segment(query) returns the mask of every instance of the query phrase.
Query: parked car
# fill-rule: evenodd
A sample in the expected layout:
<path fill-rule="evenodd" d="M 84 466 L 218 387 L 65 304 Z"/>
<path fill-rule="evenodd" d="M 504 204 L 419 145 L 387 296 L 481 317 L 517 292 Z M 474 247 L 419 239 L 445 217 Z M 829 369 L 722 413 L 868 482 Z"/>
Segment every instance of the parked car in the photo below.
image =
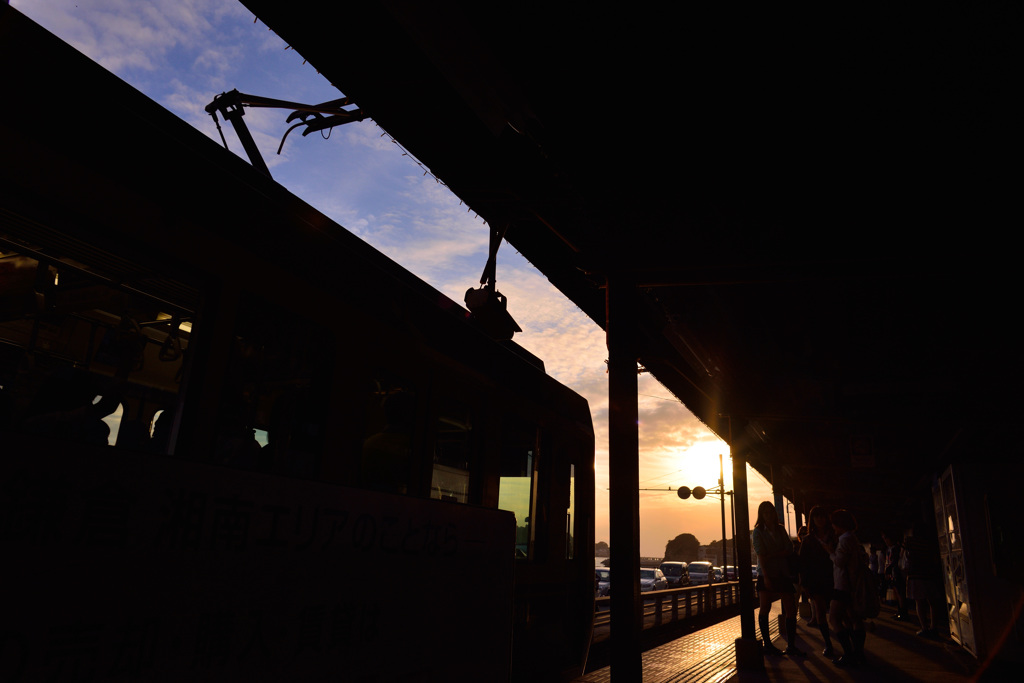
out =
<path fill-rule="evenodd" d="M 697 585 L 710 583 L 713 578 L 712 565 L 710 561 L 697 561 L 688 563 L 688 571 L 692 585 Z"/>
<path fill-rule="evenodd" d="M 735 566 L 729 565 L 725 567 L 725 577 L 727 581 L 734 581 L 738 580 L 738 568 Z"/>
<path fill-rule="evenodd" d="M 610 593 L 610 570 L 606 568 L 595 568 L 596 590 L 596 596 L 599 597 L 608 596 Z"/>
<path fill-rule="evenodd" d="M 676 588 L 689 586 L 691 582 L 686 562 L 676 561 L 668 561 L 663 563 L 658 567 L 664 574 L 668 582 L 669 588 Z"/>
<path fill-rule="evenodd" d="M 657 590 L 665 590 L 668 586 L 668 582 L 664 574 L 660 569 L 652 568 L 641 568 L 640 583 L 641 592 L 647 592 Z"/>
<path fill-rule="evenodd" d="M 714 566 L 712 568 L 712 572 L 713 582 L 722 582 L 724 579 L 724 570 L 722 567 Z"/>

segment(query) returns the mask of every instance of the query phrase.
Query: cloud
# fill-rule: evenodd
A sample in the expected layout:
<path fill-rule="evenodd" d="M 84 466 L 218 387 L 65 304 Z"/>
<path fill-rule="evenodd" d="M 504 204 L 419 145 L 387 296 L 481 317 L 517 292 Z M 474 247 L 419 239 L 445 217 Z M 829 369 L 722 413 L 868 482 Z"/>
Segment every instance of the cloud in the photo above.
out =
<path fill-rule="evenodd" d="M 54 3 L 38 2 L 34 0 L 17 0 L 11 4 L 109 70 L 123 78 L 133 70 L 152 71 L 160 68 L 169 51 L 179 46 L 190 47 L 210 41 L 214 37 L 213 28 L 207 18 L 212 8 L 217 7 L 221 15 L 228 12 L 232 2 L 221 0 L 213 5 L 195 0 L 149 0 L 145 4 L 126 0 L 104 0 L 73 8 Z"/>
<path fill-rule="evenodd" d="M 354 146 L 367 148 L 376 152 L 394 153 L 399 155 L 408 154 L 394 139 L 376 124 L 368 124 L 361 126 L 352 126 L 348 129 L 348 143 Z M 410 156 L 410 160 L 415 159 Z"/>
<path fill-rule="evenodd" d="M 173 78 L 168 82 L 169 92 L 159 101 L 163 106 L 197 129 L 220 142 L 219 137 L 216 133 L 216 128 L 209 114 L 205 112 L 205 106 L 211 99 L 206 92 L 200 91 L 177 78 Z M 222 128 L 227 122 L 221 121 Z"/>
<path fill-rule="evenodd" d="M 192 71 L 204 74 L 206 79 L 212 84 L 220 84 L 220 89 L 230 89 L 224 77 L 237 68 L 244 54 L 243 48 L 239 45 L 219 45 L 217 46 L 208 46 L 201 50 L 192 61 Z"/>

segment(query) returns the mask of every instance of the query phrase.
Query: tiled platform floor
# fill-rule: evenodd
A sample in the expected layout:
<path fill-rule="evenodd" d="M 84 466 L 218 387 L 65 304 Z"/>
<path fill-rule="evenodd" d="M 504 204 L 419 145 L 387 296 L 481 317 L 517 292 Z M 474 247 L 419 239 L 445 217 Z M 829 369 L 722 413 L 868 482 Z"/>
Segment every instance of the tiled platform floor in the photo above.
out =
<path fill-rule="evenodd" d="M 823 683 L 837 681 L 915 681 L 931 683 L 945 683 L 982 680 L 987 681 L 1024 680 L 1024 674 L 1008 678 L 996 670 L 982 671 L 974 658 L 950 638 L 930 639 L 917 637 L 917 623 L 893 620 L 891 609 L 884 607 L 879 617 L 870 621 L 865 649 L 868 659 L 867 666 L 842 670 L 820 654 L 823 647 L 820 633 L 802 621 L 798 623 L 798 645 L 809 653 L 805 658 L 773 657 L 765 659 L 765 668 L 760 671 L 736 671 L 734 640 L 740 636 L 740 616 L 732 618 L 642 653 L 643 683 L 738 683 L 807 681 Z M 575 683 L 613 683 L 610 666 L 587 673 Z M 773 638 L 779 647 L 785 648 L 785 640 L 779 641 L 777 615 L 780 607 L 777 602 L 772 609 Z"/>

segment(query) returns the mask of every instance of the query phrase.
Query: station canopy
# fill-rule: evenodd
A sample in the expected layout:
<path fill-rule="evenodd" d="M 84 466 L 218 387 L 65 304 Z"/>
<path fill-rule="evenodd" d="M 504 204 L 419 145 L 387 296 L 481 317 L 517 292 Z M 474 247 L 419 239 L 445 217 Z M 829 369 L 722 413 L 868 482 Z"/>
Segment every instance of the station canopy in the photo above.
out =
<path fill-rule="evenodd" d="M 247 7 L 424 164 L 490 226 L 507 230 L 506 239 L 598 324 L 606 326 L 605 286 L 608 281 L 633 284 L 637 360 L 716 433 L 748 445 L 750 462 L 802 509 L 818 503 L 857 510 L 863 523 L 881 525 L 915 503 L 935 473 L 956 460 L 994 467 L 1020 458 L 1015 437 L 1020 379 L 1016 238 L 1022 220 L 1009 199 L 1019 192 L 1020 145 L 1015 92 L 1021 78 L 1010 48 L 1019 19 L 1013 5 L 899 7 L 767 6 L 706 10 L 628 5 L 559 7 L 560 3 L 409 2 L 373 0 L 355 3 L 242 1 Z"/>

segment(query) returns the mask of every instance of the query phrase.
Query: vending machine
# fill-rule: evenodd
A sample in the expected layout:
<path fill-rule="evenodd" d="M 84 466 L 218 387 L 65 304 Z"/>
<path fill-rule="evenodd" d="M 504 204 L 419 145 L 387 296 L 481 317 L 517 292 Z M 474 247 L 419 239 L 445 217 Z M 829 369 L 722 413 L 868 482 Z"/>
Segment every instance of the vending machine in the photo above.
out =
<path fill-rule="evenodd" d="M 1008 476 L 997 467 L 989 468 L 973 462 L 950 465 L 933 483 L 932 491 L 950 635 L 955 642 L 984 663 L 995 660 L 1024 661 L 1024 622 L 1021 618 L 1024 607 L 1024 584 L 1022 580 L 1019 478 Z"/>

